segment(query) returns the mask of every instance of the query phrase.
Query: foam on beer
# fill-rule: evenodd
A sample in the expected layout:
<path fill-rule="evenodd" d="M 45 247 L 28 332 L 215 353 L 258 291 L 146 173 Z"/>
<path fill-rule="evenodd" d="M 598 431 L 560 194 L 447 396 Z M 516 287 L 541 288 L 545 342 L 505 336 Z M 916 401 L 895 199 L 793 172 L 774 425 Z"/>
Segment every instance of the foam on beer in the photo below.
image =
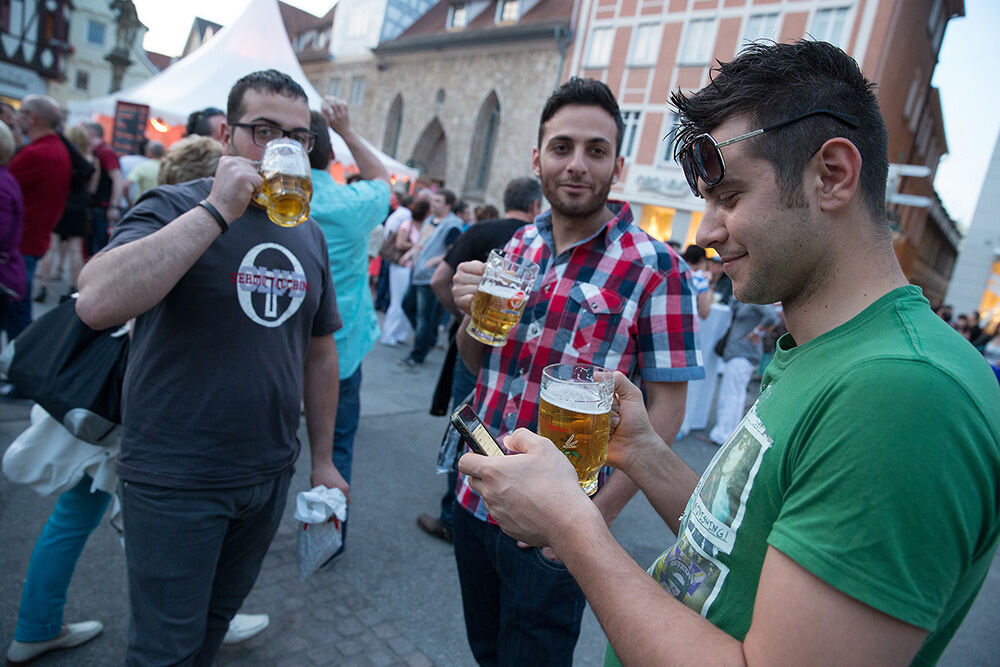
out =
<path fill-rule="evenodd" d="M 517 295 L 519 291 L 516 287 L 510 287 L 491 282 L 491 283 L 480 286 L 479 290 L 489 295 L 508 300 L 511 299 Z"/>
<path fill-rule="evenodd" d="M 601 415 L 610 411 L 610 398 L 603 400 L 593 392 L 598 388 L 594 385 L 552 383 L 541 391 L 541 398 L 550 404 L 563 409 L 589 415 Z"/>

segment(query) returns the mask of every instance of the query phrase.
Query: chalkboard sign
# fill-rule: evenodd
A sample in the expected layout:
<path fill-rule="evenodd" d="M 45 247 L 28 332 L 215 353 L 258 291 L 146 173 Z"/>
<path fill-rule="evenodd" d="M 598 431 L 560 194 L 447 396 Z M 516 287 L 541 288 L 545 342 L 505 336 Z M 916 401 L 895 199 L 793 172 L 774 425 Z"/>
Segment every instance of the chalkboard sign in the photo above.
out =
<path fill-rule="evenodd" d="M 137 154 L 143 139 L 149 115 L 149 106 L 140 104 L 118 101 L 116 105 L 113 130 L 112 147 L 119 155 L 126 155 Z"/>

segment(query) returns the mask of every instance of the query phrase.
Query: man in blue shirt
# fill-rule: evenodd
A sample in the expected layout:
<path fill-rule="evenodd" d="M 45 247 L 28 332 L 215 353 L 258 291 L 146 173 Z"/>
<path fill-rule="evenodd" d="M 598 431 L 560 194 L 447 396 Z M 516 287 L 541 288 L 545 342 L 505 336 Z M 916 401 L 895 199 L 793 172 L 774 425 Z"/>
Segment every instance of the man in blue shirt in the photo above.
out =
<path fill-rule="evenodd" d="M 333 463 L 350 484 L 353 443 L 358 424 L 360 407 L 361 363 L 380 335 L 379 327 L 368 284 L 368 244 L 370 233 L 388 214 L 390 194 L 389 173 L 376 155 L 352 128 L 346 102 L 327 96 L 322 106 L 322 113 L 312 112 L 310 130 L 318 136 L 315 145 L 309 155 L 312 168 L 313 195 L 310 214 L 318 223 L 327 241 L 331 273 L 344 326 L 335 335 L 339 358 L 340 387 L 333 447 Z M 333 155 L 328 132 L 328 126 L 344 140 L 355 160 L 361 179 L 349 185 L 338 185 L 327 170 Z"/>

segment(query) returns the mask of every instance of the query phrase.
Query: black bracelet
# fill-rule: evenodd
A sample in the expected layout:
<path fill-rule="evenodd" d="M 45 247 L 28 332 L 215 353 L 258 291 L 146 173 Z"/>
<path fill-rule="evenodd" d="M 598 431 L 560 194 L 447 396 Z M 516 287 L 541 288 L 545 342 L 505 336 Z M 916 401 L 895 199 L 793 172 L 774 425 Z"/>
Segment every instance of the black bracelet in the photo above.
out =
<path fill-rule="evenodd" d="M 219 211 L 210 203 L 206 200 L 203 200 L 196 204 L 206 210 L 215 220 L 221 229 L 221 233 L 224 233 L 228 230 L 229 226 Z"/>

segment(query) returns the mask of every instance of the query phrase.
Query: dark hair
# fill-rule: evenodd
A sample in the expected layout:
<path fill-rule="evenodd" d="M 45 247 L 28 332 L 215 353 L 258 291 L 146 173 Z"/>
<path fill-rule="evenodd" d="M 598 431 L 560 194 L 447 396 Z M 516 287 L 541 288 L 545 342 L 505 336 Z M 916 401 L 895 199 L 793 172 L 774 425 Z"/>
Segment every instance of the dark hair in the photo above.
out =
<path fill-rule="evenodd" d="M 243 104 L 245 94 L 248 89 L 286 96 L 290 98 L 307 100 L 306 94 L 302 87 L 288 75 L 273 69 L 254 72 L 244 76 L 235 83 L 230 92 L 227 103 L 227 118 L 230 125 L 240 120 L 245 111 Z"/>
<path fill-rule="evenodd" d="M 530 177 L 520 177 L 511 180 L 506 187 L 504 192 L 503 203 L 506 211 L 519 211 L 528 212 L 534 202 L 541 202 L 542 196 L 541 187 L 537 179 Z"/>
<path fill-rule="evenodd" d="M 790 206 L 797 205 L 802 196 L 802 177 L 805 166 L 825 141 L 840 136 L 852 142 L 861 154 L 860 190 L 873 220 L 887 226 L 884 203 L 888 164 L 888 133 L 873 90 L 875 85 L 865 78 L 856 62 L 840 49 L 826 42 L 802 40 L 791 44 L 760 41 L 748 45 L 729 63 L 718 62 L 709 85 L 689 96 L 678 90 L 671 94 L 670 101 L 677 109 L 681 118 L 677 139 L 679 147 L 699 134 L 711 131 L 735 115 L 745 115 L 754 130 L 818 109 L 828 109 L 857 116 L 861 123 L 856 130 L 827 115 L 817 115 L 747 141 L 747 149 L 752 156 L 768 161 L 775 169 L 783 201 Z"/>
<path fill-rule="evenodd" d="M 541 115 L 538 132 L 538 144 L 540 148 L 542 141 L 544 124 L 554 116 L 558 110 L 567 105 L 596 106 L 601 108 L 608 112 L 614 120 L 617 128 L 616 147 L 616 157 L 620 154 L 624 133 L 624 124 L 618 104 L 613 94 L 606 84 L 594 79 L 584 79 L 577 77 L 572 77 L 563 84 L 547 99 Z"/>
<path fill-rule="evenodd" d="M 216 116 L 225 115 L 225 112 L 215 107 L 206 107 L 205 109 L 193 112 L 188 117 L 186 127 L 186 136 L 211 136 L 212 130 L 210 119 Z"/>
<path fill-rule="evenodd" d="M 701 247 L 697 245 L 691 244 L 683 251 L 682 258 L 690 265 L 698 264 L 707 258 L 706 251 Z"/>
<path fill-rule="evenodd" d="M 413 220 L 422 221 L 428 216 L 430 208 L 429 202 L 425 199 L 418 199 L 409 206 Z"/>
<path fill-rule="evenodd" d="M 456 200 L 456 196 L 454 192 L 447 189 L 443 188 L 434 193 L 444 197 L 445 201 L 449 208 L 450 208 L 454 205 Z"/>
<path fill-rule="evenodd" d="M 463 200 L 459 199 L 453 204 L 452 208 L 452 212 L 460 216 L 469 208 L 468 204 Z"/>
<path fill-rule="evenodd" d="M 397 198 L 400 206 L 409 209 L 414 200 L 414 196 L 404 192 L 400 192 L 402 193 L 397 193 Z"/>
<path fill-rule="evenodd" d="M 488 220 L 499 219 L 499 211 L 493 205 L 485 204 L 475 208 L 474 212 L 475 218 L 477 222 Z"/>
<path fill-rule="evenodd" d="M 325 119 L 322 114 L 316 111 L 310 111 L 310 131 L 317 136 L 313 148 L 309 154 L 309 160 L 312 168 L 323 170 L 327 169 L 332 155 L 332 150 L 329 137 L 329 130 Z"/>

